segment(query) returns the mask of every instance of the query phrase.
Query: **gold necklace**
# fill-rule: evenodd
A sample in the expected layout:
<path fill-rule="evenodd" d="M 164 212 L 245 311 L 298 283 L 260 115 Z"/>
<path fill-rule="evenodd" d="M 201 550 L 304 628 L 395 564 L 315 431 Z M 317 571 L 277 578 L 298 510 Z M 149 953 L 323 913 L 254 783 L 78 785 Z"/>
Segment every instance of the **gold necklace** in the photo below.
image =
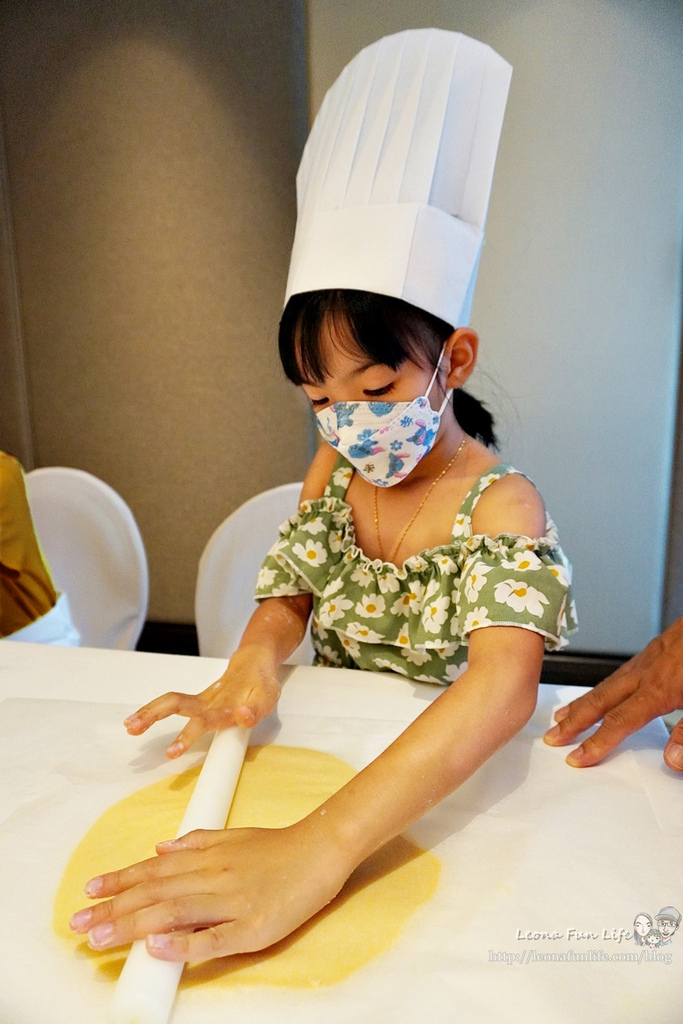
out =
<path fill-rule="evenodd" d="M 445 467 L 432 482 L 420 502 L 408 523 L 403 530 L 388 559 L 385 559 L 379 528 L 378 501 L 378 487 L 374 487 L 374 521 L 377 540 L 382 561 L 393 562 L 395 556 L 407 534 L 417 518 L 434 488 L 450 469 L 463 449 L 468 438 L 465 435 L 453 456 Z"/>

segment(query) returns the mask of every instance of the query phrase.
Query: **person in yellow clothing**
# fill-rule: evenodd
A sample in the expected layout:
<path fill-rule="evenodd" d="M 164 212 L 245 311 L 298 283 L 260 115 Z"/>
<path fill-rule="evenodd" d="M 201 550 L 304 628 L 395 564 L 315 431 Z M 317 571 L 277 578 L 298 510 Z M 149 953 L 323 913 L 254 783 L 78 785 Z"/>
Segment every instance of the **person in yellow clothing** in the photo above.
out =
<path fill-rule="evenodd" d="M 34 527 L 21 465 L 11 454 L 0 451 L 0 638 L 20 641 L 59 644 L 74 646 L 79 645 L 80 637 L 71 620 L 66 596 L 55 589 L 49 570 L 41 551 Z"/>

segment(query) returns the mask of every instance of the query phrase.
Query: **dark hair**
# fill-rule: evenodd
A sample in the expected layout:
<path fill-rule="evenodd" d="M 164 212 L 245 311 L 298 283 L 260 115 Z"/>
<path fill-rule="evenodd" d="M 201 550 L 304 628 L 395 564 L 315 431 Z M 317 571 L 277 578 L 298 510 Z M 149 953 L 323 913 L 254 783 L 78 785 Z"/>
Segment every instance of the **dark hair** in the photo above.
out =
<path fill-rule="evenodd" d="M 350 334 L 359 349 L 373 361 L 395 369 L 407 359 L 419 365 L 436 366 L 442 346 L 455 329 L 443 320 L 400 299 L 368 292 L 346 289 L 333 289 L 299 293 L 290 298 L 281 317 L 279 332 L 279 354 L 285 374 L 296 386 L 306 383 L 322 384 L 328 371 L 320 342 L 323 326 L 341 338 Z M 493 417 L 483 403 L 462 389 L 453 392 L 453 408 L 456 419 L 465 432 L 490 447 L 497 448 Z"/>

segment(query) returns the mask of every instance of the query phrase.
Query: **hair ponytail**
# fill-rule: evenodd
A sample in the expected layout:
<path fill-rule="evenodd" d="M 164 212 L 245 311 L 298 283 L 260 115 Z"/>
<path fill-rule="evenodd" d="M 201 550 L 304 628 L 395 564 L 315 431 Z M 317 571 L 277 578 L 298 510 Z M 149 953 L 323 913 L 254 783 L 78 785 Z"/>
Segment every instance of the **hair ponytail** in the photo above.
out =
<path fill-rule="evenodd" d="M 498 449 L 498 440 L 494 428 L 494 421 L 492 415 L 481 401 L 462 389 L 456 389 L 453 393 L 453 411 L 458 422 L 467 435 L 479 440 L 489 448 Z"/>

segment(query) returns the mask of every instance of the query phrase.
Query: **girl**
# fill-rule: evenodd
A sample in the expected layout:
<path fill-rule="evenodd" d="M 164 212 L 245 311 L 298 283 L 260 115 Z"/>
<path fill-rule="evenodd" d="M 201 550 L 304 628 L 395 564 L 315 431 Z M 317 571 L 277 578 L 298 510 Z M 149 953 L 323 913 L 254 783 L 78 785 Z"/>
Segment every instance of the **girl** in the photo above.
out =
<path fill-rule="evenodd" d="M 165 694 L 126 720 L 128 731 L 136 736 L 167 715 L 180 714 L 190 719 L 167 753 L 177 757 L 205 732 L 230 725 L 252 726 L 275 708 L 280 691 L 278 668 L 299 645 L 313 606 L 313 633 L 318 663 L 396 670 L 413 678 L 446 683 L 458 679 L 374 762 L 306 819 L 287 829 L 199 832 L 158 845 L 159 857 L 88 882 L 86 894 L 110 899 L 74 917 L 74 930 L 89 933 L 90 945 L 100 950 L 146 936 L 150 953 L 166 960 L 197 960 L 263 948 L 282 938 L 329 902 L 358 864 L 451 792 L 526 724 L 534 710 L 544 646 L 559 647 L 568 628 L 565 611 L 569 570 L 537 490 L 526 478 L 501 465 L 475 434 L 492 441 L 491 418 L 459 389 L 462 422 L 443 407 L 452 390 L 461 388 L 474 368 L 479 340 L 471 328 L 453 330 L 397 300 L 361 293 L 310 293 L 290 301 L 281 324 L 281 353 L 289 377 L 299 380 L 318 417 L 336 406 L 337 422 L 353 412 L 426 398 L 398 451 L 419 462 L 394 486 L 380 488 L 367 481 L 373 446 L 360 456 L 365 475 L 329 444 L 321 445 L 305 480 L 299 512 L 285 524 L 260 574 L 258 592 L 263 598 L 223 676 L 200 695 Z"/>
<path fill-rule="evenodd" d="M 257 596 L 261 601 L 223 675 L 200 695 L 165 694 L 126 719 L 127 730 L 135 736 L 175 712 L 190 719 L 167 752 L 175 758 L 209 729 L 254 725 L 275 708 L 280 692 L 278 669 L 300 643 L 310 616 L 317 663 L 391 672 L 443 684 L 444 691 L 380 756 L 313 813 L 289 828 L 200 831 L 158 845 L 158 857 L 89 881 L 85 893 L 105 900 L 75 915 L 71 926 L 100 950 L 146 937 L 149 952 L 163 960 L 194 961 L 264 948 L 287 935 L 333 899 L 356 866 L 454 790 L 527 723 L 535 706 L 544 648 L 561 647 L 574 622 L 568 604 L 569 570 L 538 491 L 526 478 L 496 461 L 491 416 L 462 390 L 477 363 L 478 336 L 466 324 L 510 68 L 486 46 L 453 34 L 421 29 L 383 40 L 359 54 L 326 97 L 304 155 L 298 180 L 300 210 L 286 306 L 280 326 L 280 354 L 287 376 L 304 389 L 324 438 L 304 482 L 299 509 L 285 524 L 258 577 Z M 472 161 L 461 189 L 442 176 L 456 163 L 455 138 Z M 386 201 L 385 188 L 394 196 L 401 166 L 406 166 L 398 204 Z M 373 195 L 379 204 L 364 206 L 359 197 Z M 463 206 L 444 212 L 441 199 Z M 360 179 L 371 168 L 372 188 Z M 464 206 L 475 223 L 464 224 Z M 402 164 L 396 147 L 406 143 Z"/>

